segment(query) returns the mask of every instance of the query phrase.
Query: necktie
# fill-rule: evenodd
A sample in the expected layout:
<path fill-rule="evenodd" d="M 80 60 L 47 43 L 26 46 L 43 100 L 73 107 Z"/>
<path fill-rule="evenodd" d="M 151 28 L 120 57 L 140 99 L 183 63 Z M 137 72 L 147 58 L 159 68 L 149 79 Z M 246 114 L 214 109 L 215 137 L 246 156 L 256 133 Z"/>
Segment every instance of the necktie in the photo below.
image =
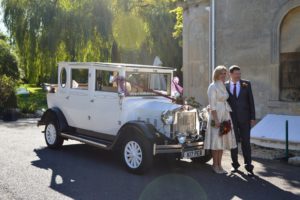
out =
<path fill-rule="evenodd" d="M 234 84 L 233 92 L 233 96 L 237 98 L 236 84 Z"/>

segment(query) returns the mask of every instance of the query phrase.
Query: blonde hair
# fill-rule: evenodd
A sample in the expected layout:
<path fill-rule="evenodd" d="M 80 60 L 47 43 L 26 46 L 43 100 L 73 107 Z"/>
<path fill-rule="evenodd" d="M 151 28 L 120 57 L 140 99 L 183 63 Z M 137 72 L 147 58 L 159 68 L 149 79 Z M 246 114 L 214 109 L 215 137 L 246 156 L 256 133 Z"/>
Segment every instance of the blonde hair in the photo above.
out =
<path fill-rule="evenodd" d="M 219 80 L 219 76 L 221 75 L 223 71 L 226 71 L 227 73 L 227 68 L 225 66 L 221 65 L 219 66 L 218 66 L 214 69 L 212 78 L 214 82 L 215 81 Z"/>

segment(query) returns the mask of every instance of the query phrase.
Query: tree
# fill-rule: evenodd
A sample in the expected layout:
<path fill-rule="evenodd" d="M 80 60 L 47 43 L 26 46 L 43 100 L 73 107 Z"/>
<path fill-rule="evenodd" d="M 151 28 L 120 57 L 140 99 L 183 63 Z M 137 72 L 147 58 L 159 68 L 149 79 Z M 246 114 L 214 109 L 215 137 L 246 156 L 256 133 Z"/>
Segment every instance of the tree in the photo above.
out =
<path fill-rule="evenodd" d="M 179 39 L 179 43 L 181 47 L 182 45 L 182 39 L 183 23 L 183 8 L 179 6 L 174 9 L 170 11 L 170 12 L 175 14 L 176 16 L 176 22 L 174 26 L 174 29 L 173 36 L 175 39 Z"/>
<path fill-rule="evenodd" d="M 0 74 L 2 75 L 6 75 L 13 78 L 14 79 L 19 79 L 18 60 L 16 56 L 12 51 L 11 48 L 7 42 L 7 38 L 4 34 L 0 33 Z"/>
<path fill-rule="evenodd" d="M 148 20 L 147 20 L 149 24 L 150 28 L 149 29 L 151 33 L 153 45 L 153 52 L 157 55 L 159 55 L 164 65 L 180 69 L 182 65 L 182 48 L 180 45 L 180 37 L 174 38 L 173 35 L 173 29 L 175 22 L 176 24 L 176 19 L 174 14 L 169 10 L 177 6 L 173 1 L 166 1 L 162 2 L 155 0 L 156 4 L 150 5 L 147 11 L 143 13 Z M 154 6 L 157 4 L 160 4 L 160 6 Z"/>
<path fill-rule="evenodd" d="M 4 34 L 0 33 L 0 95 L 0 112 L 3 108 L 8 107 L 16 107 L 17 105 L 15 93 L 14 88 L 15 90 L 15 84 L 19 78 L 18 61 L 17 56 L 13 53 L 12 49 L 8 43 L 8 39 Z"/>
<path fill-rule="evenodd" d="M 114 13 L 124 20 L 124 16 L 130 17 L 137 20 L 128 20 L 132 23 L 122 23 L 124 28 L 118 26 L 118 23 L 112 25 L 117 27 L 117 34 L 113 34 L 119 49 L 122 60 L 132 62 L 136 61 L 140 63 L 148 62 L 150 65 L 153 61 L 154 57 L 158 55 L 162 60 L 164 65 L 179 68 L 182 66 L 182 48 L 180 45 L 180 38 L 173 38 L 173 28 L 176 21 L 176 16 L 170 11 L 177 7 L 176 0 L 145 0 L 141 1 L 135 0 L 113 0 Z M 152 60 L 145 59 L 143 55 L 148 55 Z M 122 37 L 121 41 L 117 37 Z M 124 59 L 124 54 L 128 57 Z M 123 33 L 123 37 L 119 34 Z M 132 53 L 129 57 L 128 53 Z M 129 30 L 128 27 L 132 27 Z"/>
<path fill-rule="evenodd" d="M 172 37 L 174 24 L 176 23 L 176 16 L 169 11 L 176 7 L 175 0 L 60 0 L 2 0 L 2 5 L 4 12 L 4 22 L 10 34 L 10 38 L 17 51 L 20 59 L 20 66 L 26 80 L 31 83 L 36 83 L 46 81 L 56 82 L 55 77 L 57 77 L 57 63 L 61 61 L 79 61 L 128 62 L 146 64 L 151 64 L 156 54 L 160 57 L 165 65 L 179 68 L 182 64 L 182 50 L 179 44 L 180 39 Z"/>
<path fill-rule="evenodd" d="M 2 6 L 4 9 L 4 20 L 13 42 L 17 49 L 21 59 L 21 67 L 27 80 L 32 83 L 36 83 L 39 81 L 49 81 L 56 76 L 56 71 L 57 62 L 62 61 L 109 61 L 111 45 L 111 13 L 109 9 L 110 0 L 83 0 L 79 1 L 65 0 L 46 1 L 42 0 L 24 0 L 20 1 L 12 0 L 2 0 Z"/>
<path fill-rule="evenodd" d="M 12 78 L 6 75 L 0 75 L 0 111 L 4 108 L 10 107 L 14 107 L 15 108 L 17 106 L 15 94 L 15 80 Z"/>

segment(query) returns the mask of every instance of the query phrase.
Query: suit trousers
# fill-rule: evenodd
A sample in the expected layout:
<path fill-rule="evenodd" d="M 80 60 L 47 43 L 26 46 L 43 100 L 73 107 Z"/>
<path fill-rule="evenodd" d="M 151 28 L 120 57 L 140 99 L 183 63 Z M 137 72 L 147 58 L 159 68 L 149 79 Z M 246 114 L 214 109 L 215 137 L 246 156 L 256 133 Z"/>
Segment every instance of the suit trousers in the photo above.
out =
<path fill-rule="evenodd" d="M 244 159 L 245 169 L 248 171 L 252 171 L 254 167 L 252 164 L 251 152 L 250 137 L 250 132 L 251 128 L 250 121 L 248 122 L 240 122 L 236 121 L 238 122 L 234 122 L 234 128 L 237 144 L 239 143 L 237 142 L 241 142 L 241 146 Z M 231 150 L 232 166 L 237 169 L 240 165 L 238 161 L 238 147 Z"/>

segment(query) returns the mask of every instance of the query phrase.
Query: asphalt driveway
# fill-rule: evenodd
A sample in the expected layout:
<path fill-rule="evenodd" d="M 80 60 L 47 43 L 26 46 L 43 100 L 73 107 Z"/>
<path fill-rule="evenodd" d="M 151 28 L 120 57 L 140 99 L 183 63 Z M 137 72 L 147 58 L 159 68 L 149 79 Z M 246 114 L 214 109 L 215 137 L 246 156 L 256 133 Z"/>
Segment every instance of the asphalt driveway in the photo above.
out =
<path fill-rule="evenodd" d="M 142 176 L 129 174 L 123 167 L 119 160 L 118 155 L 76 142 L 67 141 L 61 150 L 51 150 L 46 147 L 41 127 L 36 127 L 36 119 L 27 119 L 9 123 L 0 122 L 0 199 L 81 199 L 122 200 L 149 199 L 177 200 L 186 199 L 190 200 L 199 199 L 218 199 L 222 200 L 233 199 L 289 199 L 300 199 L 300 168 L 289 165 L 283 162 L 258 159 L 254 158 L 255 172 L 258 177 L 250 178 L 243 173 L 222 175 L 214 174 L 211 169 L 211 162 L 205 165 L 195 164 L 188 161 L 175 161 L 171 158 L 161 157 L 156 159 L 152 171 Z M 230 157 L 227 151 L 224 157 L 224 165 L 226 169 L 230 170 Z"/>

